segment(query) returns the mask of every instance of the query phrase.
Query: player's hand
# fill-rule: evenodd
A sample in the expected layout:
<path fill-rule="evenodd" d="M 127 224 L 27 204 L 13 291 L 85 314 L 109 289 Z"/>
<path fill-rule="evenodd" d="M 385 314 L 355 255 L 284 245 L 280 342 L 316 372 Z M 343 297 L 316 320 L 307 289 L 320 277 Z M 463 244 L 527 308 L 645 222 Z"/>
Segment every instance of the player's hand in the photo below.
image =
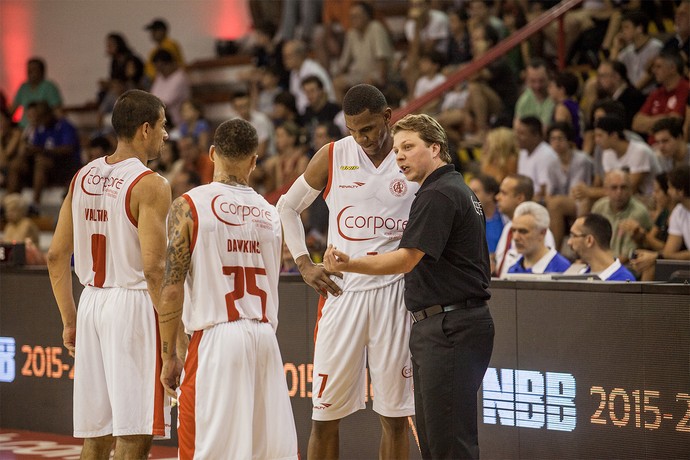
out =
<path fill-rule="evenodd" d="M 63 332 L 62 336 L 63 340 L 63 344 L 68 351 L 70 356 L 75 357 L 76 326 L 63 326 Z"/>
<path fill-rule="evenodd" d="M 323 264 L 314 264 L 310 259 L 305 263 L 298 263 L 298 267 L 305 282 L 319 293 L 320 296 L 327 297 L 329 293 L 330 295 L 339 296 L 342 292 L 341 288 L 329 277 L 332 275 L 341 278 L 343 277 L 342 273 L 335 271 L 328 271 Z"/>
<path fill-rule="evenodd" d="M 172 356 L 163 360 L 160 379 L 167 394 L 176 400 L 177 396 L 175 389 L 179 386 L 181 373 L 183 369 L 183 361 L 177 356 Z"/>
<path fill-rule="evenodd" d="M 350 257 L 346 254 L 338 250 L 333 245 L 329 245 L 324 255 L 324 265 L 327 270 L 336 271 L 347 271 L 347 268 Z"/>

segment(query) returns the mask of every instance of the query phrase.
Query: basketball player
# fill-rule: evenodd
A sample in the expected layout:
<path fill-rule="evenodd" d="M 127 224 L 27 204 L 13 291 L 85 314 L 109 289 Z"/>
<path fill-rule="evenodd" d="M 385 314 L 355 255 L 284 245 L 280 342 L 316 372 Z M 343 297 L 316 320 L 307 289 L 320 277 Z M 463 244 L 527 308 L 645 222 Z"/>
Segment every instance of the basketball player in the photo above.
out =
<path fill-rule="evenodd" d="M 174 394 L 182 365 L 174 350 L 180 315 L 187 331 L 192 333 L 179 394 L 179 459 L 298 459 L 295 425 L 276 336 L 278 309 L 278 285 L 282 246 L 281 224 L 276 209 L 247 185 L 250 174 L 257 165 L 258 134 L 249 122 L 239 118 L 222 123 L 216 131 L 209 155 L 214 163 L 214 182 L 193 189 L 174 201 L 170 213 L 168 227 L 169 240 L 159 319 L 163 365 L 161 380 L 169 393 Z"/>
<path fill-rule="evenodd" d="M 48 266 L 54 294 L 62 317 L 64 345 L 75 358 L 74 393 L 74 437 L 85 438 L 81 459 L 108 459 L 115 439 L 115 458 L 147 458 L 153 436 L 169 438 L 170 414 L 163 388 L 158 379 L 160 368 L 156 322 L 154 307 L 158 304 L 164 264 L 165 244 L 165 221 L 172 194 L 166 180 L 146 167 L 148 161 L 158 156 L 167 137 L 164 104 L 156 97 L 140 90 L 131 90 L 119 97 L 113 110 L 112 123 L 119 142 L 113 155 L 96 159 L 80 169 L 73 179 L 67 196 L 63 204 L 48 256 Z M 73 252 L 75 272 L 84 286 L 77 313 L 73 296 L 70 259 Z"/>
<path fill-rule="evenodd" d="M 298 178 L 277 204 L 283 223 L 286 242 L 305 281 L 322 295 L 315 335 L 312 427 L 308 455 L 309 459 L 338 458 L 339 420 L 365 407 L 365 360 L 368 360 L 373 390 L 373 409 L 380 415 L 383 431 L 380 450 L 380 458 L 406 459 L 409 452 L 406 417 L 414 414 L 410 354 L 407 344 L 411 322 L 403 302 L 403 275 L 379 276 L 375 277 L 327 272 L 321 264 L 314 264 L 304 243 L 304 231 L 299 216 L 322 191 L 329 210 L 328 242 L 357 255 L 383 253 L 395 250 L 406 224 L 417 185 L 406 181 L 396 164 L 389 127 L 391 112 L 382 93 L 373 86 L 362 84 L 349 89 L 343 100 L 344 119 L 351 135 L 321 148 L 311 160 L 304 174 Z M 332 276 L 342 277 L 342 287 L 332 280 Z"/>

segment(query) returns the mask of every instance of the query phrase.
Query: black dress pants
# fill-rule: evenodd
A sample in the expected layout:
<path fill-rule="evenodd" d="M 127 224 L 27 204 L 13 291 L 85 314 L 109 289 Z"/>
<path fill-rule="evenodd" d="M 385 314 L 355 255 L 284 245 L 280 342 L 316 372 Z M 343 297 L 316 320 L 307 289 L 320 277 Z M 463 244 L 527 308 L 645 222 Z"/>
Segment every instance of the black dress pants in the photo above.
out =
<path fill-rule="evenodd" d="M 427 459 L 479 459 L 477 424 L 477 393 L 489 363 L 493 347 L 494 325 L 487 305 L 480 307 L 461 309 L 445 313 L 440 313 L 413 324 L 410 339 L 410 347 L 412 355 L 415 405 L 417 426 L 422 458 Z"/>

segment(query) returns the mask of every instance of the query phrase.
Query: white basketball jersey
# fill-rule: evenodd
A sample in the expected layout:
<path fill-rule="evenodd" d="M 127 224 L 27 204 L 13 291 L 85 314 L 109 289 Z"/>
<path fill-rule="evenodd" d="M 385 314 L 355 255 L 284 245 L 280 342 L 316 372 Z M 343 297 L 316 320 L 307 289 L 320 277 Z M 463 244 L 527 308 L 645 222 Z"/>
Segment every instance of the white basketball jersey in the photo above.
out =
<path fill-rule="evenodd" d="M 185 303 L 183 313 L 183 322 L 188 332 L 206 329 L 216 324 L 244 318 L 268 322 L 276 329 L 278 312 L 278 286 L 282 245 L 281 226 L 277 210 L 251 188 L 214 182 L 193 189 L 184 195 L 192 210 L 194 229 L 191 244 L 191 262 L 185 285 Z"/>
<path fill-rule="evenodd" d="M 146 289 L 147 285 L 144 276 L 142 259 L 137 230 L 137 222 L 130 210 L 130 198 L 132 189 L 141 178 L 148 174 L 154 174 L 139 159 L 131 158 L 111 165 L 107 163 L 104 156 L 89 163 L 78 171 L 73 182 L 72 210 L 74 247 L 74 261 L 75 271 L 82 284 L 98 287 L 118 287 L 130 289 Z"/>
<path fill-rule="evenodd" d="M 367 255 L 390 252 L 398 248 L 399 241 L 406 226 L 412 201 L 419 186 L 415 183 L 407 181 L 395 162 L 395 154 L 391 151 L 377 169 L 351 135 L 330 145 L 329 155 L 330 161 L 329 180 L 324 192 L 324 197 L 329 209 L 328 242 L 352 257 L 361 257 Z M 401 278 L 402 274 L 374 276 L 351 273 L 344 273 L 343 281 L 335 280 L 346 291 L 361 291 L 385 286 Z"/>

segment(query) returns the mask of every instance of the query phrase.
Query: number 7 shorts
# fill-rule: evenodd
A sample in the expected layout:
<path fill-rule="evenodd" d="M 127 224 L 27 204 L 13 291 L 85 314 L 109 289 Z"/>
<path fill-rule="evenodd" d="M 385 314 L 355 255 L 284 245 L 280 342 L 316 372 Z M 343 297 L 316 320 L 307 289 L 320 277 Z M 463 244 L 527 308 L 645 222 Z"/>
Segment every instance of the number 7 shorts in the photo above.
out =
<path fill-rule="evenodd" d="M 371 379 L 373 410 L 382 416 L 391 417 L 402 417 L 414 414 L 411 361 L 409 347 L 409 339 L 411 318 L 403 302 L 404 282 L 402 279 L 380 288 L 363 291 L 345 292 L 338 297 L 330 296 L 325 300 L 321 299 L 315 335 L 315 344 L 312 395 L 314 420 L 324 421 L 341 419 L 365 407 L 366 389 L 366 368 L 367 360 Z"/>

